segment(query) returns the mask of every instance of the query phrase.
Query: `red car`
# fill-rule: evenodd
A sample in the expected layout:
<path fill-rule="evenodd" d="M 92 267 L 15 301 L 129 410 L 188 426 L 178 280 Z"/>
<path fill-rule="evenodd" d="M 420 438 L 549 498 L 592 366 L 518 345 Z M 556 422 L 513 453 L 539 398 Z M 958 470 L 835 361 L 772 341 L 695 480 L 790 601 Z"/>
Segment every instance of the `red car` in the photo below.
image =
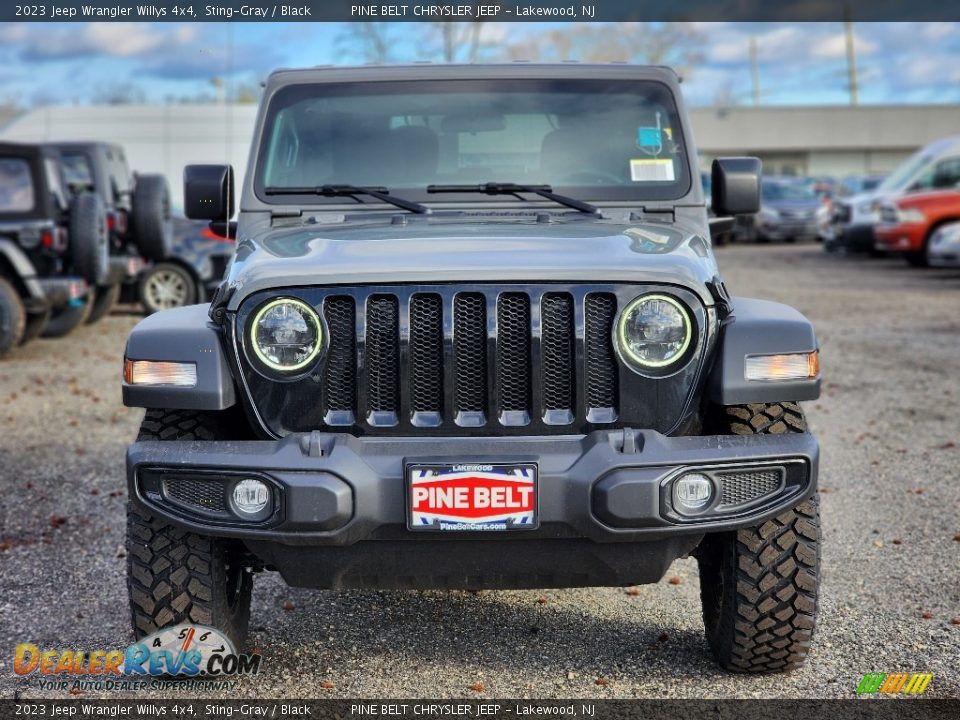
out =
<path fill-rule="evenodd" d="M 904 195 L 889 200 L 881 207 L 881 222 L 875 232 L 875 248 L 880 251 L 901 253 L 913 266 L 925 266 L 929 265 L 927 252 L 930 238 L 940 225 L 960 220 L 960 190 L 945 190 Z"/>

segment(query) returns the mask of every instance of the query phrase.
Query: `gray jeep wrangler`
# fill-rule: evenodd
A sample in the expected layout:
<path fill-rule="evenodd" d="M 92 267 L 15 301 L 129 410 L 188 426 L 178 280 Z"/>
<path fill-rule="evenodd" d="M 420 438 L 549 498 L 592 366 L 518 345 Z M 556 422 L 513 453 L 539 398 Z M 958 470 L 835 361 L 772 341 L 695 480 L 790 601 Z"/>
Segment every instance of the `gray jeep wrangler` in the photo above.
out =
<path fill-rule="evenodd" d="M 123 392 L 126 405 L 147 408 L 139 438 L 128 450 L 128 577 L 133 626 L 140 636 L 183 621 L 216 626 L 241 646 L 247 634 L 253 578 L 260 571 L 278 571 L 290 585 L 320 588 L 539 588 L 656 583 L 675 559 L 693 555 L 699 562 L 704 625 L 709 645 L 723 668 L 763 672 L 797 667 L 811 647 L 819 585 L 818 449 L 797 403 L 819 395 L 818 346 L 811 323 L 789 306 L 728 295 L 712 253 L 711 230 L 728 230 L 731 217 L 758 209 L 759 161 L 742 157 L 713 162 L 712 220 L 708 220 L 693 141 L 675 73 L 657 67 L 513 65 L 332 68 L 277 71 L 266 84 L 240 199 L 236 256 L 211 303 L 158 312 L 132 330 L 125 353 Z M 187 216 L 225 223 L 233 216 L 233 175 L 226 165 L 185 168 Z"/>

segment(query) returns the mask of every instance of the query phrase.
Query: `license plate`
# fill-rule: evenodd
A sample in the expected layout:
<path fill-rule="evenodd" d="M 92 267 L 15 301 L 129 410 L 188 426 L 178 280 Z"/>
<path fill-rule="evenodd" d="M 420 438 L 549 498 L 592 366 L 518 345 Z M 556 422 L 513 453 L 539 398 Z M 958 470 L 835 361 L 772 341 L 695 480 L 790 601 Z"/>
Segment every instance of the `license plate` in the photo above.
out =
<path fill-rule="evenodd" d="M 407 466 L 408 528 L 412 531 L 503 531 L 535 529 L 538 525 L 537 504 L 537 466 L 533 464 L 450 463 L 446 464 L 412 464 Z"/>

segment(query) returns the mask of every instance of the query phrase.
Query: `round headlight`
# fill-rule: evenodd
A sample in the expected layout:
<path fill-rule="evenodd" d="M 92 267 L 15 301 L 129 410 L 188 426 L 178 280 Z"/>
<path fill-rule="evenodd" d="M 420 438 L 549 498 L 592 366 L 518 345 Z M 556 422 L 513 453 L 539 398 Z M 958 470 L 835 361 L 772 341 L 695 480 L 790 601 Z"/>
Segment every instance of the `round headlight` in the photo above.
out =
<path fill-rule="evenodd" d="M 642 368 L 656 369 L 666 367 L 681 358 L 689 346 L 692 336 L 692 325 L 687 311 L 679 301 L 667 295 L 651 294 L 636 298 L 622 311 L 618 324 L 617 338 L 620 351 L 628 362 Z"/>
<path fill-rule="evenodd" d="M 271 369 L 284 372 L 296 371 L 307 367 L 319 354 L 322 343 L 322 331 L 318 315 L 310 306 L 300 300 L 284 298 L 271 301 L 257 311 L 250 326 L 251 347 L 260 361 Z"/>

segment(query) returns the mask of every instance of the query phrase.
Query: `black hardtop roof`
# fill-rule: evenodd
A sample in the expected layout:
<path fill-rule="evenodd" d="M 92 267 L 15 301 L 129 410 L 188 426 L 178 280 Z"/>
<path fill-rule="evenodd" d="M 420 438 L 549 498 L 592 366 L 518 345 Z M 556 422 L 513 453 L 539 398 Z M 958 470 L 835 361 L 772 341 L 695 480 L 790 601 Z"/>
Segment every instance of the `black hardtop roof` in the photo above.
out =
<path fill-rule="evenodd" d="M 27 143 L 3 141 L 0 144 L 0 155 L 21 157 L 27 159 L 33 159 L 50 156 L 55 153 L 55 148 L 51 148 L 47 145 L 43 143 Z"/>

